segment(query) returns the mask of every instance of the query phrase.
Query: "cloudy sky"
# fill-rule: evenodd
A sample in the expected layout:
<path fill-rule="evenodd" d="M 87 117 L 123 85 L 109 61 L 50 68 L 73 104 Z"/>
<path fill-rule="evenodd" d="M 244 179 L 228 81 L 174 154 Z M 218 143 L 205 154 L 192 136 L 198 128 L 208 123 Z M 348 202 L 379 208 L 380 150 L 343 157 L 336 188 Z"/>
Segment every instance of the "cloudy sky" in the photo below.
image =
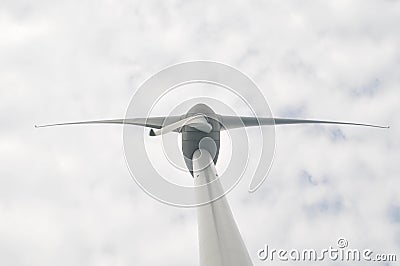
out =
<path fill-rule="evenodd" d="M 192 60 L 212 60 L 228 64 L 241 70 L 258 84 L 276 116 L 330 119 L 391 125 L 390 130 L 329 126 L 284 126 L 276 129 L 277 143 L 274 163 L 267 181 L 254 195 L 247 192 L 247 179 L 228 195 L 232 210 L 255 265 L 268 265 L 256 259 L 256 252 L 266 244 L 275 248 L 327 248 L 335 245 L 338 237 L 345 237 L 353 248 L 369 248 L 379 253 L 396 253 L 400 260 L 400 149 L 398 115 L 400 111 L 400 0 L 277 1 L 116 1 L 104 0 L 96 1 L 0 0 L 0 264 L 14 266 L 86 265 L 198 265 L 196 210 L 168 206 L 149 197 L 133 181 L 126 166 L 122 146 L 122 127 L 105 125 L 35 129 L 32 125 L 39 123 L 124 117 L 130 99 L 140 84 L 157 71 L 172 64 Z M 338 265 L 327 260 L 324 265 Z"/>

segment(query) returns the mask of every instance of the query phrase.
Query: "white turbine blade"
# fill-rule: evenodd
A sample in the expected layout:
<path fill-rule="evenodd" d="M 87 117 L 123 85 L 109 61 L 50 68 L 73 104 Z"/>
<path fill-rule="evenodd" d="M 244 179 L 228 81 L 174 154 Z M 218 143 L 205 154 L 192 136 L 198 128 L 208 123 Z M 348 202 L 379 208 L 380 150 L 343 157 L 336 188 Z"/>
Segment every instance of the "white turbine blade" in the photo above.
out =
<path fill-rule="evenodd" d="M 205 115 L 195 115 L 181 120 L 163 127 L 161 129 L 153 131 L 153 130 L 150 131 L 150 135 L 153 136 L 157 136 L 178 130 L 184 126 L 189 126 L 199 130 L 203 132 L 207 133 L 211 132 L 212 128 L 212 127 L 208 122 L 204 116 Z"/>
<path fill-rule="evenodd" d="M 57 126 L 71 125 L 90 124 L 125 124 L 141 126 L 153 128 L 160 129 L 166 121 L 169 123 L 173 123 L 180 120 L 181 116 L 173 116 L 169 117 L 157 117 L 141 118 L 123 119 L 101 120 L 85 121 L 75 122 L 61 123 L 42 125 L 35 125 L 36 128 L 44 127 Z"/>
<path fill-rule="evenodd" d="M 371 127 L 380 128 L 389 128 L 389 126 L 383 126 L 370 124 L 347 122 L 336 121 L 316 120 L 301 119 L 279 118 L 263 118 L 249 117 L 221 116 L 221 122 L 224 129 L 231 129 L 243 127 L 259 126 L 272 125 L 277 125 L 300 124 L 328 124 L 347 125 L 351 125 Z"/>
<path fill-rule="evenodd" d="M 336 121 L 316 120 L 298 119 L 274 118 L 274 123 L 275 125 L 292 124 L 304 124 L 308 123 L 317 124 L 329 124 L 348 125 L 363 126 L 367 127 L 384 128 L 389 128 L 389 126 L 385 126 L 369 124 L 361 123 L 348 122 Z"/>
<path fill-rule="evenodd" d="M 206 133 L 210 133 L 212 130 L 212 125 L 209 123 L 208 122 L 204 116 L 202 117 L 200 117 L 195 120 L 189 121 L 187 125 L 198 130 Z"/>

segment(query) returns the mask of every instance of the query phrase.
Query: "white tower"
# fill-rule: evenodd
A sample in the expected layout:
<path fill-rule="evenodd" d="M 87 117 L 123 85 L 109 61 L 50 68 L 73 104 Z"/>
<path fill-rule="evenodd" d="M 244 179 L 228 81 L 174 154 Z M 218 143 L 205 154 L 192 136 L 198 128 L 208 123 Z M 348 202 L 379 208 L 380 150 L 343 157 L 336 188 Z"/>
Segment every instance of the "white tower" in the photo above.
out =
<path fill-rule="evenodd" d="M 200 266 L 243 266 L 253 265 L 245 245 L 243 241 L 233 216 L 226 198 L 224 196 L 208 204 L 198 207 L 197 216 L 198 214 L 198 232 L 199 242 Z M 219 181 L 213 160 L 209 152 L 202 149 L 195 152 L 193 156 L 193 160 L 194 179 L 195 185 L 200 185 L 208 183 L 212 181 L 217 182 L 214 186 L 208 186 L 208 197 L 213 200 L 213 195 L 222 195 L 222 187 Z"/>

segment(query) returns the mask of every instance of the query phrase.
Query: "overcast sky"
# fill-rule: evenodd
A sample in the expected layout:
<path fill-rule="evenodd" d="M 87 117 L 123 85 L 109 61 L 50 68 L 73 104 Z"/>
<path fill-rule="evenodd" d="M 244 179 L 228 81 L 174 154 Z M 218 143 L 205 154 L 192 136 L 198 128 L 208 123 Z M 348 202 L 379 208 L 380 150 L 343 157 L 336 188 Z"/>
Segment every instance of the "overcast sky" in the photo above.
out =
<path fill-rule="evenodd" d="M 390 130 L 337 126 L 283 126 L 276 129 L 277 143 L 275 159 L 268 179 L 254 195 L 247 192 L 247 179 L 227 196 L 254 264 L 267 265 L 257 259 L 256 252 L 266 244 L 276 248 L 327 248 L 335 245 L 338 237 L 345 237 L 352 248 L 369 248 L 378 253 L 396 253 L 400 260 L 400 132 L 398 118 L 400 111 L 400 2 L 393 0 L 281 1 L 118 1 L 102 0 L 96 1 L 0 0 L 0 264 L 9 266 L 98 265 L 198 265 L 197 223 L 195 210 L 168 206 L 149 197 L 133 181 L 126 166 L 122 146 L 122 127 L 101 125 L 36 129 L 32 125 L 39 123 L 124 117 L 130 99 L 138 86 L 148 77 L 168 65 L 191 60 L 213 60 L 234 66 L 252 78 L 261 89 L 276 116 L 330 119 L 391 125 Z M 338 265 L 327 261 L 324 265 Z"/>

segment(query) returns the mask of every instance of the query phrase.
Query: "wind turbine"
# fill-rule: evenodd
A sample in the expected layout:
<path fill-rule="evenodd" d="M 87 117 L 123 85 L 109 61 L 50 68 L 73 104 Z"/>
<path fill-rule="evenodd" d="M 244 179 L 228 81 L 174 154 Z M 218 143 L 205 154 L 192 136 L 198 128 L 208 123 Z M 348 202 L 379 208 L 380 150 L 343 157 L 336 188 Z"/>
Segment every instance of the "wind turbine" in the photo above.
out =
<path fill-rule="evenodd" d="M 209 186 L 207 192 L 210 203 L 198 207 L 198 228 L 200 259 L 200 265 L 211 266 L 227 265 L 232 266 L 240 266 L 253 265 L 250 257 L 237 226 L 228 203 L 224 196 L 214 200 L 214 195 L 223 195 L 223 189 L 219 181 L 215 166 L 217 162 L 220 148 L 220 132 L 224 130 L 230 130 L 242 127 L 283 125 L 292 124 L 332 124 L 362 126 L 380 128 L 387 128 L 389 127 L 369 124 L 333 121 L 301 119 L 256 117 L 228 116 L 217 114 L 208 106 L 204 104 L 196 104 L 187 113 L 180 116 L 134 118 L 61 123 L 37 126 L 42 127 L 85 124 L 123 124 L 141 126 L 150 128 L 149 136 L 155 136 L 175 132 L 182 134 L 182 152 L 187 167 L 193 178 L 196 186 L 206 185 L 214 181 L 216 186 Z"/>

